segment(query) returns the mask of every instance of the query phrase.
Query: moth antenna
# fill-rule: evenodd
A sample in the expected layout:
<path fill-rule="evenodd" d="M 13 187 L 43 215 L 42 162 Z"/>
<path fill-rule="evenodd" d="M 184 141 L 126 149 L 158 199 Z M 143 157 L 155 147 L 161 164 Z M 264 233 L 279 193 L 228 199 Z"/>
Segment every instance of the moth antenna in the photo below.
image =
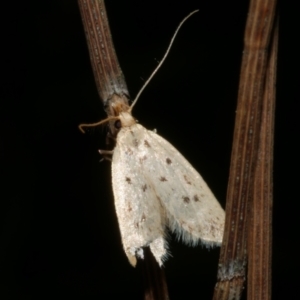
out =
<path fill-rule="evenodd" d="M 174 33 L 169 45 L 162 59 L 158 65 L 152 73 L 148 79 L 144 84 L 138 93 L 136 97 L 131 105 L 129 109 L 130 114 L 133 108 L 140 96 L 143 91 L 148 84 L 159 69 L 165 60 L 169 53 L 174 41 L 177 34 L 178 34 L 179 30 L 181 27 L 185 22 L 188 19 L 194 14 L 200 10 L 196 10 L 192 12 L 181 21 L 176 30 L 175 33 Z"/>
<path fill-rule="evenodd" d="M 111 117 L 113 116 L 109 117 L 105 119 L 95 123 L 85 124 L 81 124 L 78 126 L 79 130 L 83 133 L 85 133 L 85 130 L 84 132 L 83 127 L 94 127 L 110 121 L 111 120 L 116 120 L 120 118 L 118 117 Z"/>

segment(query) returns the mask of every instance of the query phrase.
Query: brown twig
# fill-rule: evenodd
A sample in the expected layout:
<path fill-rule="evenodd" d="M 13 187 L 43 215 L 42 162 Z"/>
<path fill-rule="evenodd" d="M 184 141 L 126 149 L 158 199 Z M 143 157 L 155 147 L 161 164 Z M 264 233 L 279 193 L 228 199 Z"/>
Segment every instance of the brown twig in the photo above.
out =
<path fill-rule="evenodd" d="M 105 110 L 108 116 L 117 116 L 120 110 L 125 110 L 128 106 L 129 94 L 126 83 L 117 58 L 114 47 L 110 31 L 105 5 L 103 0 L 78 0 L 80 10 L 83 23 L 89 51 L 91 63 L 93 70 L 95 80 L 99 95 L 104 105 Z M 113 136 L 116 136 L 116 131 L 112 121 L 110 124 L 110 130 Z"/>
<path fill-rule="evenodd" d="M 253 207 L 250 213 L 251 219 L 249 223 L 248 252 L 248 281 L 247 298 L 260 300 L 271 299 L 271 271 L 272 249 L 272 216 L 273 194 L 273 154 L 274 132 L 275 102 L 276 94 L 275 95 L 276 74 L 278 35 L 278 19 L 273 33 L 269 59 L 267 69 L 264 97 L 263 96 L 262 118 L 257 165 L 255 170 L 254 187 Z"/>
<path fill-rule="evenodd" d="M 128 110 L 128 103 L 129 95 L 126 84 L 115 53 L 110 31 L 105 6 L 103 0 L 78 0 L 88 46 L 95 79 L 99 94 L 103 102 L 108 117 L 118 116 L 120 111 Z M 144 295 L 144 299 L 149 300 L 165 300 L 169 299 L 167 287 L 164 272 L 157 264 L 151 255 L 150 251 L 145 251 L 145 259 L 139 261 L 138 265 L 142 272 L 145 290 Z M 112 121 L 110 128 L 113 137 L 116 132 Z"/>
<path fill-rule="evenodd" d="M 276 0 L 251 0 L 245 32 L 244 49 L 241 70 L 239 91 L 234 133 L 234 137 L 228 186 L 226 208 L 226 220 L 223 244 L 221 250 L 218 274 L 218 281 L 216 285 L 213 299 L 240 299 L 244 285 L 246 273 L 247 255 L 248 247 L 253 245 L 247 245 L 248 230 L 253 230 L 254 223 L 249 220 L 249 212 L 253 211 L 254 205 L 259 199 L 254 202 L 253 198 L 258 196 L 254 189 L 255 169 L 257 165 L 258 151 L 259 147 L 263 97 L 269 46 L 273 27 L 276 4 Z M 249 288 L 253 288 L 253 282 L 249 281 Z M 269 161 L 272 160 L 272 156 L 268 157 L 263 157 Z M 270 168 L 271 164 L 267 163 L 263 166 Z M 257 299 L 251 294 L 251 299 Z M 262 228 L 257 229 L 262 233 Z"/>
<path fill-rule="evenodd" d="M 149 248 L 144 248 L 145 256 L 145 260 L 139 260 L 138 267 L 142 271 L 143 277 L 148 280 L 143 280 L 144 290 L 144 300 L 169 300 L 167 283 L 166 281 L 165 274 L 159 266 L 156 261 L 151 252 Z"/>

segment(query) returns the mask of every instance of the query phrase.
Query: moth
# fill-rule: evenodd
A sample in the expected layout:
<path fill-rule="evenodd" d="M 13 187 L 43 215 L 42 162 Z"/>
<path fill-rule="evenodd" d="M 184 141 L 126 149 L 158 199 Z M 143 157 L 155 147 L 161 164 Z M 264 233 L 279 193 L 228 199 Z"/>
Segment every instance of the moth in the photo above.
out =
<path fill-rule="evenodd" d="M 160 266 L 167 257 L 166 226 L 186 244 L 196 245 L 200 242 L 207 246 L 221 245 L 223 235 L 225 215 L 224 211 L 205 182 L 200 175 L 182 155 L 167 141 L 154 132 L 146 129 L 141 125 L 137 123 L 129 112 L 121 112 L 119 116 L 122 126 L 117 136 L 116 145 L 113 151 L 112 162 L 112 182 L 116 209 L 124 250 L 131 264 L 136 266 L 136 257 L 143 258 L 143 247 L 149 246 L 153 255 Z"/>
<path fill-rule="evenodd" d="M 191 245 L 202 244 L 209 247 L 221 244 L 223 236 L 225 217 L 224 211 L 201 176 L 181 154 L 167 141 L 153 131 L 149 131 L 135 121 L 131 113 L 134 105 L 145 87 L 165 60 L 177 33 L 181 26 L 195 11 L 185 18 L 177 28 L 165 55 L 155 70 L 140 91 L 130 107 L 120 109 L 116 106 L 114 111 L 118 111 L 118 116 L 114 118 L 119 120 L 120 128 L 116 138 L 116 144 L 112 154 L 112 182 L 116 211 L 124 250 L 132 266 L 136 266 L 137 258 L 144 258 L 143 247 L 149 247 L 158 264 L 162 266 L 168 255 L 168 247 L 166 239 L 167 233 L 167 228 L 173 232 L 185 243 Z M 96 124 L 83 124 L 79 127 L 92 126 Z M 107 154 L 107 151 L 99 150 L 100 154 Z M 97 124 L 112 120 L 109 118 Z"/>

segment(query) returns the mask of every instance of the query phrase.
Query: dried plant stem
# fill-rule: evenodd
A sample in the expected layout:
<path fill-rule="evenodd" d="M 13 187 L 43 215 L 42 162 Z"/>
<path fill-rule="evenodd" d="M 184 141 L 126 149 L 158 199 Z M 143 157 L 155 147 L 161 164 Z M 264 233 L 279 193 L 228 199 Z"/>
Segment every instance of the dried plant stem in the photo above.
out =
<path fill-rule="evenodd" d="M 88 46 L 90 55 L 91 62 L 98 91 L 104 105 L 108 117 L 113 117 L 118 115 L 120 111 L 128 110 L 128 103 L 129 95 L 123 74 L 120 68 L 112 40 L 105 7 L 103 0 L 78 0 Z M 156 263 L 150 253 L 146 251 L 144 261 L 139 261 L 138 264 L 142 272 L 145 287 L 144 300 L 168 300 L 169 298 L 164 272 Z M 112 121 L 110 128 L 113 136 L 116 134 Z"/>
<path fill-rule="evenodd" d="M 110 31 L 105 5 L 103 0 L 78 0 L 81 15 L 89 51 L 91 63 L 98 92 L 102 101 L 108 117 L 113 117 L 118 115 L 120 111 L 128 109 L 129 94 L 125 80 L 117 59 Z M 114 122 L 109 122 L 110 132 L 112 136 L 116 137 L 116 130 L 114 126 Z"/>
<path fill-rule="evenodd" d="M 124 77 L 119 65 L 112 40 L 106 11 L 104 1 L 100 0 L 78 0 L 78 2 L 81 14 L 88 46 L 91 62 L 98 91 L 101 98 L 105 105 L 108 98 L 112 97 L 113 94 L 123 95 L 122 94 L 128 95 L 128 91 Z"/>
<path fill-rule="evenodd" d="M 266 74 L 266 68 L 268 60 L 268 53 L 274 20 L 276 4 L 276 0 L 251 0 L 249 10 L 245 31 L 244 48 L 241 70 L 239 90 L 235 124 L 233 145 L 227 195 L 226 210 L 226 220 L 223 244 L 221 250 L 218 274 L 218 282 L 216 285 L 213 299 L 240 299 L 244 285 L 246 270 L 248 245 L 248 230 L 252 230 L 251 224 L 253 224 L 249 218 L 249 212 L 253 211 L 253 198 L 258 196 L 254 191 L 254 181 L 257 162 L 260 139 L 262 108 Z M 268 160 L 271 158 L 263 157 Z"/>
<path fill-rule="evenodd" d="M 144 300 L 169 300 L 168 291 L 165 275 L 164 273 L 158 265 L 149 248 L 148 247 L 144 249 L 146 259 L 140 260 L 138 266 L 141 270 L 147 280 L 144 280 Z"/>
<path fill-rule="evenodd" d="M 276 94 L 275 95 L 276 73 L 278 38 L 278 20 L 277 20 L 273 34 L 267 70 L 262 110 L 262 118 L 259 145 L 257 164 L 255 172 L 254 185 L 254 193 L 252 210 L 250 213 L 248 245 L 248 282 L 247 299 L 266 300 L 271 299 L 271 270 L 272 248 L 272 216 L 273 194 L 273 154 L 274 132 L 275 102 Z"/>

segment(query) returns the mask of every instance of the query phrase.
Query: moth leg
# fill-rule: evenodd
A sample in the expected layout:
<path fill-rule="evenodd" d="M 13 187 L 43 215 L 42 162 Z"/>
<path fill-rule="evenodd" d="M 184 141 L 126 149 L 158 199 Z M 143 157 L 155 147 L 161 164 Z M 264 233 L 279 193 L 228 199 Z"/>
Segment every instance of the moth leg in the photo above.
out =
<path fill-rule="evenodd" d="M 98 151 L 103 157 L 100 161 L 106 160 L 111 161 L 112 161 L 111 157 L 113 154 L 113 150 L 98 150 Z"/>

